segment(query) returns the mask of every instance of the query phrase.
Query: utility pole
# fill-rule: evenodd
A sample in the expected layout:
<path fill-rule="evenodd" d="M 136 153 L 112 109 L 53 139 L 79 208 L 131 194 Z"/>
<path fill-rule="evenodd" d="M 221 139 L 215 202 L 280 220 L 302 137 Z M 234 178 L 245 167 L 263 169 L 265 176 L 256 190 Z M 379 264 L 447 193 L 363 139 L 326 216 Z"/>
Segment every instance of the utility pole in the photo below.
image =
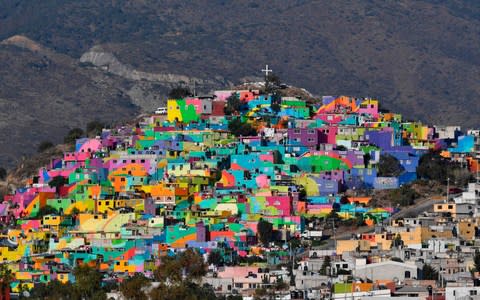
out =
<path fill-rule="evenodd" d="M 450 179 L 448 176 L 447 181 L 447 191 L 446 202 L 450 201 L 449 200 L 449 185 Z"/>
<path fill-rule="evenodd" d="M 335 218 L 332 218 L 332 224 L 333 228 L 332 228 L 334 237 L 334 241 L 335 253 L 337 249 L 336 229 L 335 226 Z"/>

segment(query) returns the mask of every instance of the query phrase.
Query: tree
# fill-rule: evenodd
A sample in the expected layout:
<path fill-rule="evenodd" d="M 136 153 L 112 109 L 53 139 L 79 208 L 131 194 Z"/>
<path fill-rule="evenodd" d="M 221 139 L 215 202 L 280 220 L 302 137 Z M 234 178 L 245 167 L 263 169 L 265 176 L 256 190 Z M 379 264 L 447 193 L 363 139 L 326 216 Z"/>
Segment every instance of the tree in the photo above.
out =
<path fill-rule="evenodd" d="M 197 280 L 206 274 L 207 265 L 206 265 L 204 260 L 202 256 L 198 252 L 198 251 L 190 248 L 183 252 L 181 254 L 179 258 L 180 263 L 184 277 L 189 281 Z"/>
<path fill-rule="evenodd" d="M 149 279 L 145 277 L 142 273 L 135 273 L 134 276 L 128 278 L 123 281 L 120 285 L 119 289 L 123 296 L 127 299 L 138 300 L 142 300 L 148 297 L 142 289 L 149 284 Z"/>
<path fill-rule="evenodd" d="M 338 215 L 337 210 L 333 209 L 332 209 L 328 215 L 327 214 L 326 219 L 332 221 L 337 222 L 341 220 L 340 216 Z"/>
<path fill-rule="evenodd" d="M 368 168 L 371 158 L 371 154 L 368 152 L 363 155 L 364 164 L 365 168 Z"/>
<path fill-rule="evenodd" d="M 277 113 L 281 111 L 281 107 L 280 105 L 276 103 L 272 103 L 271 108 L 274 113 Z"/>
<path fill-rule="evenodd" d="M 260 241 L 262 242 L 264 246 L 268 246 L 269 244 L 273 239 L 273 225 L 269 222 L 262 219 L 260 219 L 257 225 L 257 230 L 259 237 Z"/>
<path fill-rule="evenodd" d="M 253 299 L 261 299 L 266 296 L 267 296 L 268 292 L 265 288 L 257 288 L 254 293 L 255 294 L 255 298 Z"/>
<path fill-rule="evenodd" d="M 224 109 L 225 115 L 230 115 L 240 112 L 242 104 L 237 93 L 233 93 L 226 99 L 227 101 L 226 105 Z"/>
<path fill-rule="evenodd" d="M 71 144 L 75 143 L 76 140 L 84 135 L 84 131 L 80 128 L 72 128 L 64 138 L 64 143 L 67 144 Z"/>
<path fill-rule="evenodd" d="M 168 94 L 169 99 L 182 99 L 184 98 L 192 95 L 190 89 L 187 87 L 179 86 L 170 90 Z"/>
<path fill-rule="evenodd" d="M 86 130 L 86 134 L 89 136 L 96 136 L 101 134 L 103 129 L 105 126 L 105 124 L 99 121 L 95 120 L 88 123 L 87 122 Z"/>
<path fill-rule="evenodd" d="M 422 268 L 422 276 L 423 280 L 437 280 L 438 278 L 438 273 L 432 266 L 428 264 L 424 264 Z"/>
<path fill-rule="evenodd" d="M 400 188 L 392 190 L 389 192 L 389 196 L 392 201 L 397 204 L 401 206 L 409 206 L 414 204 L 416 199 L 421 195 L 409 185 L 404 185 L 400 187 Z"/>
<path fill-rule="evenodd" d="M 323 262 L 320 270 L 319 271 L 321 275 L 330 275 L 332 274 L 328 274 L 329 269 L 331 266 L 331 258 L 330 256 L 326 256 Z"/>
<path fill-rule="evenodd" d="M 267 76 L 266 77 L 265 88 L 265 92 L 270 93 L 274 91 L 280 86 L 281 82 L 280 77 L 275 74 L 272 73 Z"/>
<path fill-rule="evenodd" d="M 395 238 L 392 242 L 391 244 L 391 248 L 403 247 L 404 243 L 400 235 L 401 234 L 397 234 Z"/>
<path fill-rule="evenodd" d="M 48 182 L 48 185 L 51 187 L 55 187 L 57 196 L 59 193 L 59 189 L 69 182 L 68 181 L 67 178 L 60 175 L 59 175 L 57 176 L 56 176 Z"/>
<path fill-rule="evenodd" d="M 475 254 L 473 261 L 474 259 L 474 266 L 476 271 L 479 272 L 480 272 L 480 252 L 476 251 Z"/>
<path fill-rule="evenodd" d="M 196 283 L 186 281 L 172 286 L 168 286 L 161 282 L 160 285 L 152 290 L 149 295 L 152 300 L 169 300 L 173 299 L 198 300 L 219 300 L 224 298 L 217 298 L 213 289 L 211 285 L 206 284 L 202 285 L 202 286 Z"/>
<path fill-rule="evenodd" d="M 342 196 L 340 199 L 340 204 L 344 205 L 346 204 L 350 204 L 350 201 L 347 196 Z"/>
<path fill-rule="evenodd" d="M 289 288 L 289 286 L 286 282 L 285 283 L 281 277 L 275 282 L 275 284 L 274 289 L 277 290 L 285 290 Z"/>
<path fill-rule="evenodd" d="M 39 145 L 37 149 L 38 154 L 39 153 L 42 153 L 47 150 L 53 147 L 55 145 L 50 141 L 42 141 Z"/>
<path fill-rule="evenodd" d="M 158 281 L 174 284 L 183 280 L 192 281 L 197 280 L 206 274 L 206 270 L 207 266 L 204 261 L 202 256 L 196 250 L 188 249 L 174 257 L 168 256 L 162 258 L 161 266 L 154 271 L 154 278 Z"/>
<path fill-rule="evenodd" d="M 176 257 L 166 256 L 162 258 L 160 267 L 154 270 L 154 277 L 156 281 L 163 282 L 170 284 L 176 283 L 181 281 L 182 277 L 181 268 L 178 262 Z"/>
<path fill-rule="evenodd" d="M 73 274 L 75 277 L 75 286 L 81 296 L 82 299 L 106 299 L 106 294 L 101 285 L 103 277 L 101 273 L 97 269 L 90 267 L 86 265 L 82 265 L 77 267 L 73 270 Z"/>
<path fill-rule="evenodd" d="M 404 169 L 401 165 L 397 158 L 391 155 L 387 154 L 383 154 L 380 156 L 380 160 L 378 166 L 378 176 L 392 177 L 396 177 L 400 175 L 403 171 Z"/>
<path fill-rule="evenodd" d="M 253 136 L 257 135 L 257 132 L 255 128 L 254 128 L 249 124 L 245 122 L 242 122 L 239 118 L 235 118 L 230 121 L 228 125 L 228 128 L 231 133 L 238 137 L 239 136 Z"/>
<path fill-rule="evenodd" d="M 173 257 L 168 256 L 162 258 L 162 262 L 159 268 L 154 271 L 154 279 L 160 283 L 158 287 L 153 289 L 150 294 L 150 298 L 159 300 L 174 299 L 200 300 L 206 299 L 217 299 L 211 286 L 200 286 L 197 282 L 201 277 L 205 275 L 207 267 L 201 255 L 196 250 L 188 249 L 187 250 Z"/>
<path fill-rule="evenodd" d="M 10 287 L 10 284 L 14 279 L 15 278 L 12 272 L 8 267 L 7 265 L 2 263 L 1 265 L 0 263 L 0 287 L 3 296 L 4 292 L 8 291 Z"/>
<path fill-rule="evenodd" d="M 5 168 L 1 167 L 0 168 L 0 180 L 5 180 L 7 176 L 7 172 Z"/>
<path fill-rule="evenodd" d="M 49 281 L 48 284 L 43 283 L 35 284 L 34 288 L 30 290 L 30 299 L 55 300 L 82 300 L 74 285 L 69 282 L 63 283 L 57 280 Z"/>
<path fill-rule="evenodd" d="M 422 179 L 434 180 L 441 183 L 445 183 L 448 177 L 453 182 L 457 182 L 458 185 L 464 185 L 468 183 L 472 178 L 472 174 L 460 164 L 447 159 L 443 158 L 438 151 L 431 151 L 420 158 L 418 167 L 417 168 L 417 176 Z"/>
<path fill-rule="evenodd" d="M 399 262 L 403 263 L 404 262 L 401 258 L 397 257 L 393 257 L 392 256 L 391 261 Z"/>
<path fill-rule="evenodd" d="M 274 93 L 271 98 L 272 104 L 271 103 L 271 108 L 274 113 L 277 113 L 281 111 L 281 99 L 282 101 L 281 95 L 277 94 L 279 93 Z"/>
<path fill-rule="evenodd" d="M 58 213 L 57 209 L 49 205 L 44 205 L 46 206 L 41 207 L 38 212 L 36 217 L 39 218 L 41 218 L 46 215 L 54 214 L 58 214 Z"/>
<path fill-rule="evenodd" d="M 218 250 L 213 250 L 209 253 L 207 261 L 209 265 L 211 265 L 220 266 L 224 264 L 224 260 L 222 255 L 220 251 Z"/>

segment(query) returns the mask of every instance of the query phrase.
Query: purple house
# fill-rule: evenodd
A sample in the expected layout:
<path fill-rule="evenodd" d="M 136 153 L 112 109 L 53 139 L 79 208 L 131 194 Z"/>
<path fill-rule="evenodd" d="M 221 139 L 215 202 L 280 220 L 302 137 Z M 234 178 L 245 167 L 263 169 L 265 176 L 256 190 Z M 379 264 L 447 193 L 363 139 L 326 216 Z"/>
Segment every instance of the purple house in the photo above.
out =
<path fill-rule="evenodd" d="M 393 131 L 389 131 L 383 130 L 381 131 L 377 130 L 373 130 L 371 131 L 366 131 L 364 135 L 365 135 L 365 139 L 369 141 L 369 143 L 374 145 L 382 149 L 387 150 L 391 149 L 393 145 Z"/>
<path fill-rule="evenodd" d="M 289 144 L 297 145 L 301 145 L 305 146 L 309 148 L 316 148 L 317 145 L 319 140 L 319 134 L 317 130 L 312 128 L 289 128 L 288 130 L 288 134 Z"/>

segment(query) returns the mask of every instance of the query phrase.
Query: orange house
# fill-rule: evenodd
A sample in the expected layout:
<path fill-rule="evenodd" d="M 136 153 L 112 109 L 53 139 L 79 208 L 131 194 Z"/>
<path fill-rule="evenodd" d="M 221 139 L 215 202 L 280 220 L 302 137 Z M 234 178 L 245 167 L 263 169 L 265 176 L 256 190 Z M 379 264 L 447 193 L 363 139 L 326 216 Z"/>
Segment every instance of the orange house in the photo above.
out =
<path fill-rule="evenodd" d="M 148 174 L 144 166 L 140 164 L 132 163 L 133 164 L 128 164 L 118 168 L 110 173 L 109 178 L 114 188 L 114 192 L 125 192 L 129 186 L 135 184 L 135 178 L 139 178 L 146 177 Z"/>
<path fill-rule="evenodd" d="M 364 204 L 366 207 L 371 199 L 371 197 L 349 197 L 347 198 L 350 203 L 355 203 Z"/>

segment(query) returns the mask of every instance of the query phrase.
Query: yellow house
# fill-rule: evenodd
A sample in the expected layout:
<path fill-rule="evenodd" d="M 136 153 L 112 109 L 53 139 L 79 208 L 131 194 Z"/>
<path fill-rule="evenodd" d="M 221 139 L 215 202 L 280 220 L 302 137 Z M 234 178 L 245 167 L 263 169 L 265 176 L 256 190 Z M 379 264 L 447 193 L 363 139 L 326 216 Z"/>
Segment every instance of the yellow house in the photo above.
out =
<path fill-rule="evenodd" d="M 24 256 L 28 256 L 30 253 L 29 249 L 27 252 L 27 246 L 24 244 L 19 244 L 17 248 L 15 249 L 11 249 L 7 247 L 0 247 L 0 262 L 3 261 L 3 262 L 10 261 L 19 261 Z"/>
<path fill-rule="evenodd" d="M 129 265 L 129 264 L 128 260 L 118 260 L 120 261 L 116 261 L 114 267 L 114 272 L 118 272 L 133 273 L 136 271 L 136 266 L 134 265 Z"/>
<path fill-rule="evenodd" d="M 138 188 L 140 190 L 147 194 L 150 194 L 153 199 L 154 199 L 156 204 L 175 204 L 175 187 L 172 185 L 167 185 L 163 183 L 160 183 L 156 185 L 144 185 Z"/>
<path fill-rule="evenodd" d="M 115 206 L 114 200 L 110 199 L 102 199 L 100 200 L 96 200 L 96 211 L 101 214 L 109 212 L 114 210 Z"/>
<path fill-rule="evenodd" d="M 96 208 L 98 213 L 107 213 L 113 211 L 118 208 L 124 207 L 128 207 L 132 208 L 136 211 L 143 211 L 144 205 L 144 200 L 142 199 L 99 199 L 101 200 L 96 200 Z"/>
<path fill-rule="evenodd" d="M 422 231 L 420 226 L 416 226 L 418 227 L 410 228 L 406 228 L 405 231 L 399 232 L 400 235 L 402 240 L 403 241 L 405 246 L 410 246 L 421 245 L 422 241 Z"/>
<path fill-rule="evenodd" d="M 182 116 L 179 104 L 178 105 L 177 100 L 173 99 L 169 99 L 168 101 L 167 99 L 167 120 L 170 122 L 174 122 L 175 120 L 182 121 Z"/>
<path fill-rule="evenodd" d="M 135 213 L 126 213 L 112 212 L 107 214 L 88 214 L 84 213 L 79 215 L 79 231 L 82 232 L 120 232 L 122 226 L 135 220 Z"/>
<path fill-rule="evenodd" d="M 65 284 L 69 282 L 71 277 L 69 273 L 65 272 L 67 273 L 58 273 L 57 276 L 57 280 Z"/>
<path fill-rule="evenodd" d="M 57 230 L 63 220 L 64 219 L 63 216 L 49 215 L 45 215 L 43 218 L 42 222 L 43 228 L 49 228 L 53 227 Z"/>
<path fill-rule="evenodd" d="M 345 252 L 352 252 L 356 251 L 356 250 L 359 245 L 359 240 L 338 240 L 337 243 L 336 249 L 336 253 L 337 255 L 341 255 Z"/>
<path fill-rule="evenodd" d="M 471 219 L 460 219 L 458 223 L 458 236 L 463 239 L 466 240 L 473 240 L 475 236 L 475 222 Z"/>
<path fill-rule="evenodd" d="M 448 239 L 453 237 L 453 234 L 451 230 L 433 230 L 432 228 L 428 227 L 422 227 L 422 241 L 427 241 L 430 239 L 435 238 Z"/>
<path fill-rule="evenodd" d="M 387 234 L 385 233 L 381 233 L 379 234 L 375 234 L 375 239 L 378 249 L 383 250 L 387 250 L 391 248 L 392 240 L 393 239 L 387 239 Z"/>
<path fill-rule="evenodd" d="M 456 215 L 456 204 L 454 203 L 440 203 L 434 205 L 434 212 L 437 213 L 450 213 L 452 217 L 455 217 Z"/>

